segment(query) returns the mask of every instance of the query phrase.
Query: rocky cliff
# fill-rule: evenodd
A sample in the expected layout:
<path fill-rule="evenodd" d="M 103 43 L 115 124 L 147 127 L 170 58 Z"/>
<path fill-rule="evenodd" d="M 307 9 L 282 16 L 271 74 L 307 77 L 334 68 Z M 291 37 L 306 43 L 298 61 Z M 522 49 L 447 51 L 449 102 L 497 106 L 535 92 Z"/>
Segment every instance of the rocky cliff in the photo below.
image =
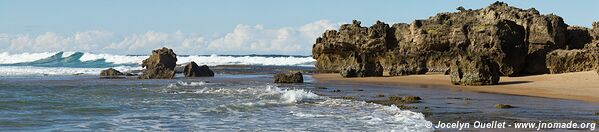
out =
<path fill-rule="evenodd" d="M 599 42 L 599 24 L 595 23 L 593 29 L 566 25 L 562 18 L 554 14 L 543 15 L 533 8 L 525 10 L 509 6 L 505 3 L 496 2 L 487 7 L 475 10 L 458 7 L 458 12 L 441 13 L 424 20 L 416 20 L 409 24 L 405 23 L 399 23 L 391 25 L 378 21 L 370 27 L 362 27 L 361 22 L 355 20 L 350 24 L 344 24 L 337 30 L 331 30 L 324 32 L 322 36 L 317 38 L 312 50 L 313 58 L 317 60 L 316 69 L 320 72 L 327 73 L 334 72 L 349 73 L 356 72 L 356 76 L 381 76 L 386 73 L 393 76 L 417 74 L 423 74 L 427 72 L 446 72 L 450 69 L 451 63 L 455 61 L 459 54 L 466 58 L 488 57 L 489 63 L 497 64 L 500 75 L 511 76 L 518 76 L 522 74 L 539 74 L 550 73 L 553 64 L 547 61 L 547 56 L 550 52 L 558 50 L 586 50 Z M 585 68 L 589 64 L 572 61 L 573 65 L 584 65 Z M 584 51 L 589 54 L 598 54 L 592 51 Z M 573 71 L 588 69 L 580 68 Z M 591 59 L 586 60 L 598 60 L 597 58 Z M 586 55 L 592 58 L 594 55 Z M 595 61 L 587 63 L 598 63 Z"/>

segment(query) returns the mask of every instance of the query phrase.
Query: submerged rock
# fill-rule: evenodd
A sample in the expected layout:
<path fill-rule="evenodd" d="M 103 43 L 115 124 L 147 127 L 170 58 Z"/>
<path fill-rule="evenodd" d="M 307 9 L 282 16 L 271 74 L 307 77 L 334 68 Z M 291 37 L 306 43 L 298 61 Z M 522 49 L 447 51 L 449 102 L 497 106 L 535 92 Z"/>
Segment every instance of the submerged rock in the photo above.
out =
<path fill-rule="evenodd" d="M 281 73 L 275 74 L 273 79 L 274 83 L 303 83 L 303 76 L 301 72 L 291 72 L 287 73 Z"/>
<path fill-rule="evenodd" d="M 121 72 L 117 70 L 112 68 L 109 68 L 105 70 L 102 70 L 100 74 L 100 78 L 105 79 L 110 79 L 125 78 L 121 76 L 123 76 L 126 75 Z"/>
<path fill-rule="evenodd" d="M 194 62 L 193 61 L 189 63 L 184 67 L 184 68 L 183 72 L 186 78 L 187 77 L 209 77 L 214 76 L 214 72 L 213 71 L 209 69 L 209 67 L 205 65 L 199 66 Z"/>
<path fill-rule="evenodd" d="M 140 79 L 171 79 L 174 77 L 175 73 L 175 68 L 177 60 L 176 55 L 173 51 L 174 50 L 164 47 L 160 49 L 153 50 L 151 55 L 147 59 L 143 60 L 142 65 L 145 69 L 140 77 Z"/>
<path fill-rule="evenodd" d="M 417 108 L 412 106 L 407 106 L 404 104 L 420 103 L 422 99 L 423 98 L 421 98 L 417 96 L 406 96 L 402 97 L 394 96 L 390 96 L 386 99 L 388 100 L 371 100 L 366 102 L 368 102 L 380 104 L 385 105 L 396 105 L 396 106 L 401 108 L 402 109 L 410 109 Z M 381 96 L 379 97 L 383 97 L 385 96 Z"/>
<path fill-rule="evenodd" d="M 505 104 L 497 104 L 496 103 L 495 108 L 501 109 L 505 109 L 514 108 L 513 106 Z"/>
<path fill-rule="evenodd" d="M 486 57 L 480 57 L 476 56 L 474 57 L 459 57 L 459 59 L 452 62 L 451 65 L 450 75 L 451 81 L 454 85 L 475 85 L 473 86 L 482 85 L 491 85 L 498 84 L 500 78 L 499 75 L 499 68 L 496 63 L 492 61 Z"/>

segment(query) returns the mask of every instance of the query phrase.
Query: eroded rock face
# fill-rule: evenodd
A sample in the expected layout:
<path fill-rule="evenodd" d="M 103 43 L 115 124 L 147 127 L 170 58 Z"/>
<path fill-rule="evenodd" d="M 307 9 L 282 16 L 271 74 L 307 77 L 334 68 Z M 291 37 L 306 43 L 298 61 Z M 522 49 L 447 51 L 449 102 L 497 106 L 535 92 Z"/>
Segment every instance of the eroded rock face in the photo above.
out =
<path fill-rule="evenodd" d="M 164 47 L 160 49 L 153 50 L 151 55 L 147 59 L 143 60 L 142 65 L 145 69 L 140 77 L 140 79 L 171 79 L 174 77 L 175 73 L 175 68 L 177 59 L 175 54 L 172 49 L 171 49 Z"/>
<path fill-rule="evenodd" d="M 321 37 L 317 38 L 312 50 L 313 56 L 317 61 L 316 66 L 317 71 L 325 73 L 338 72 L 359 71 L 359 67 L 379 63 L 382 67 L 384 73 L 394 76 L 417 74 L 424 74 L 428 72 L 443 72 L 450 68 L 450 64 L 457 56 L 456 52 L 468 53 L 472 56 L 488 56 L 491 61 L 497 64 L 501 75 L 512 76 L 517 76 L 521 74 L 539 74 L 550 73 L 546 63 L 547 53 L 559 49 L 580 49 L 588 46 L 591 38 L 599 40 L 599 23 L 595 23 L 592 30 L 579 27 L 569 27 L 561 17 L 552 14 L 542 15 L 534 8 L 524 10 L 510 6 L 501 2 L 496 2 L 485 8 L 475 10 L 459 8 L 459 12 L 447 13 L 441 13 L 424 20 L 416 20 L 410 24 L 402 23 L 394 24 L 390 27 L 386 24 L 378 21 L 370 27 L 362 27 L 361 22 L 355 20 L 350 24 L 342 25 L 338 31 L 332 30 L 326 31 Z M 368 75 L 379 76 L 383 75 L 376 72 Z M 374 72 L 378 70 L 365 70 Z"/>
<path fill-rule="evenodd" d="M 211 71 L 207 65 L 198 66 L 195 62 L 191 61 L 193 62 L 188 63 L 185 67 L 183 71 L 185 77 L 209 77 L 214 76 L 214 72 L 212 70 Z"/>
<path fill-rule="evenodd" d="M 592 26 L 593 26 L 592 30 L 590 32 L 593 39 L 593 41 L 598 41 L 599 39 L 599 22 L 593 22 Z"/>
<path fill-rule="evenodd" d="M 572 72 L 591 71 L 599 68 L 599 51 L 596 47 L 591 49 L 566 50 L 557 50 L 553 51 L 547 55 L 547 66 L 551 74 Z"/>
<path fill-rule="evenodd" d="M 279 73 L 274 75 L 273 82 L 276 83 L 303 83 L 303 76 L 301 72 L 291 72 L 287 73 Z"/>
<path fill-rule="evenodd" d="M 491 85 L 498 84 L 500 78 L 499 66 L 488 57 L 472 56 L 474 57 L 458 57 L 460 58 L 453 61 L 452 60 L 450 72 L 451 82 L 456 85 L 471 85 L 475 86 L 482 85 Z"/>

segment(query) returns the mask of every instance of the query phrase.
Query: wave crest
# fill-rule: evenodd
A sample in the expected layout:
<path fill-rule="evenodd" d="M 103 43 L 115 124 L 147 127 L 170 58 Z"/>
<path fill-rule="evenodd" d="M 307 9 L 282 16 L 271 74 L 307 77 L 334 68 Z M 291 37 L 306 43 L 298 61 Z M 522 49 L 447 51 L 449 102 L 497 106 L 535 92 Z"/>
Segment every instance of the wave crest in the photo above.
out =
<path fill-rule="evenodd" d="M 59 52 L 53 53 L 49 52 L 41 53 L 31 53 L 11 54 L 4 52 L 6 53 L 0 53 L 0 66 L 26 66 L 49 67 L 60 67 L 83 68 L 103 68 L 121 66 L 140 66 L 142 61 L 148 57 L 147 55 L 124 55 L 102 54 L 98 54 L 79 52 Z M 181 64 L 193 61 L 201 65 L 215 66 L 218 65 L 256 65 L 289 66 L 314 66 L 315 60 L 309 56 L 297 56 L 275 55 L 197 55 L 193 56 L 183 55 L 178 57 L 178 62 Z"/>
<path fill-rule="evenodd" d="M 85 54 L 86 53 L 79 52 L 75 52 L 65 57 L 65 52 L 59 52 L 49 57 L 48 57 L 33 61 L 27 62 L 23 62 L 8 64 L 0 64 L 0 66 L 26 66 L 49 67 L 60 67 L 83 68 L 104 68 L 108 67 L 127 66 L 132 66 L 136 64 L 116 64 L 111 62 L 107 62 L 106 59 L 102 58 L 95 59 L 91 60 L 82 61 L 81 59 Z"/>

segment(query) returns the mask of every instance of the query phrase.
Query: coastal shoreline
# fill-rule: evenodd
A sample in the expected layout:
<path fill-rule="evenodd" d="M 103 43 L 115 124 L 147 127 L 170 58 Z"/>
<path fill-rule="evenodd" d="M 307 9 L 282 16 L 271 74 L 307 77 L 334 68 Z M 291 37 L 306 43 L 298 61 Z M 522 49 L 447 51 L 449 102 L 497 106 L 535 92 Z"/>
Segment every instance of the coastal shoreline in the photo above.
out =
<path fill-rule="evenodd" d="M 437 87 L 444 88 L 448 88 L 454 90 L 461 90 L 477 92 L 503 94 L 518 95 L 540 97 L 562 99 L 578 100 L 593 103 L 599 103 L 599 96 L 595 95 L 599 92 L 599 75 L 593 71 L 589 71 L 585 72 L 578 72 L 559 74 L 552 74 L 536 75 L 516 77 L 501 77 L 499 85 L 483 86 L 464 86 L 451 84 L 449 75 L 437 74 L 416 75 L 404 76 L 382 77 L 348 78 L 343 78 L 338 74 L 328 73 L 324 74 L 322 73 L 311 75 L 317 81 L 327 83 L 354 84 L 396 85 L 402 85 L 415 86 L 423 88 Z"/>

